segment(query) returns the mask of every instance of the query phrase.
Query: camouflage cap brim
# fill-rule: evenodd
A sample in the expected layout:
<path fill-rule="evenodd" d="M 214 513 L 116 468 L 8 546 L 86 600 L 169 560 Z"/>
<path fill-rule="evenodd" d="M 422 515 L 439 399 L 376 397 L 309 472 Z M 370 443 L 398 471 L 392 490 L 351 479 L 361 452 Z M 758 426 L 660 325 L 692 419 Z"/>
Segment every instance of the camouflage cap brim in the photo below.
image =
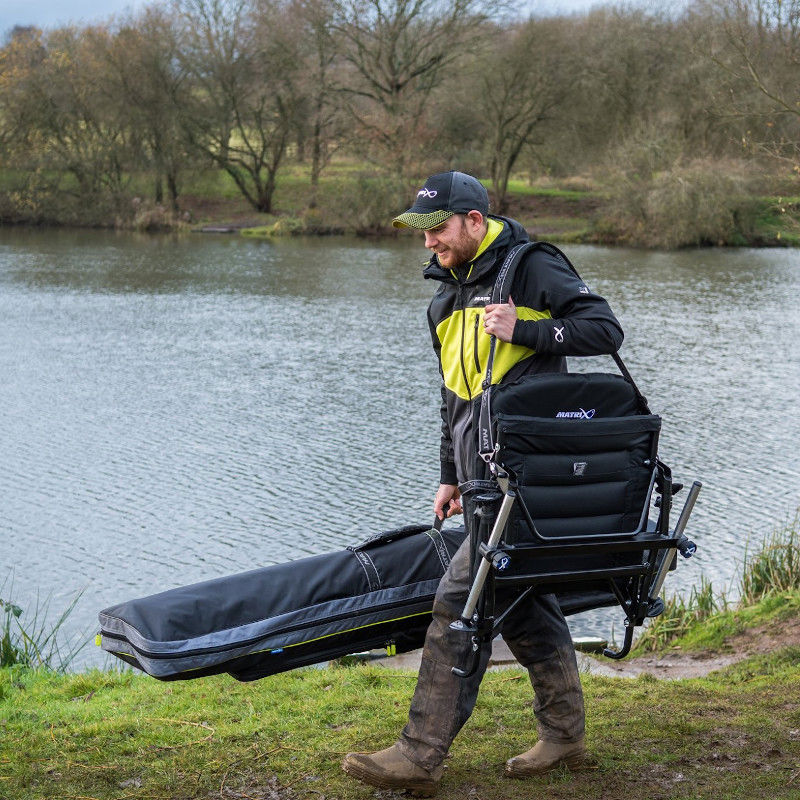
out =
<path fill-rule="evenodd" d="M 393 227 L 399 228 L 403 228 L 407 227 L 422 230 L 427 230 L 435 227 L 441 224 L 454 215 L 454 212 L 447 210 L 438 210 L 427 213 L 414 213 L 410 211 L 404 213 L 393 219 L 392 223 Z"/>

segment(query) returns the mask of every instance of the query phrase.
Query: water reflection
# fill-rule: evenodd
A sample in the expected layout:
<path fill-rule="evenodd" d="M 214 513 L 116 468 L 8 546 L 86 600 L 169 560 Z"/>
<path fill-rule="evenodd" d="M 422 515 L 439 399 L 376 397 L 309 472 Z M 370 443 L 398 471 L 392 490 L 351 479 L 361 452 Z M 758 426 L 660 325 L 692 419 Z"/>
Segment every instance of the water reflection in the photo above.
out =
<path fill-rule="evenodd" d="M 295 239 L 259 243 L 223 236 L 152 237 L 109 233 L 0 230 L 0 400 L 5 468 L 0 475 L 0 582 L 13 565 L 19 604 L 52 588 L 55 602 L 88 585 L 75 622 L 91 629 L 98 608 L 127 597 L 343 546 L 382 528 L 428 520 L 438 472 L 438 378 L 423 314 L 433 287 L 419 276 L 424 253 L 417 240 Z M 701 478 L 706 485 L 692 522 L 701 550 L 696 562 L 679 571 L 670 587 L 689 586 L 703 570 L 721 588 L 731 580 L 749 535 L 759 538 L 798 506 L 800 421 L 794 411 L 800 388 L 798 295 L 800 255 L 793 251 L 693 251 L 658 253 L 571 246 L 567 249 L 587 281 L 608 297 L 628 332 L 622 356 L 665 424 L 662 453 L 683 479 Z M 575 362 L 578 369 L 610 369 L 611 361 Z M 591 616 L 575 624 L 585 633 L 601 622 Z"/>

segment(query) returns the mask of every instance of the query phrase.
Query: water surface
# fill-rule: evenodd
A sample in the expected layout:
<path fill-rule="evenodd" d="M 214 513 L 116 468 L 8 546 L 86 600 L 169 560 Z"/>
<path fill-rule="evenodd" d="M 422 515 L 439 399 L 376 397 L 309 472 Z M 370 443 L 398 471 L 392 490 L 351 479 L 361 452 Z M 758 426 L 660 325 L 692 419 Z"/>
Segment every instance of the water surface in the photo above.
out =
<path fill-rule="evenodd" d="M 384 528 L 427 521 L 438 478 L 438 376 L 423 311 L 434 287 L 420 277 L 425 253 L 418 240 L 296 239 L 262 242 L 222 236 L 164 237 L 106 233 L 0 229 L 0 402 L 3 466 L 0 476 L 0 587 L 26 609 L 51 592 L 54 610 L 85 589 L 69 627 L 77 636 L 93 633 L 97 610 L 112 603 L 178 585 L 340 548 Z M 694 250 L 668 254 L 575 245 L 566 249 L 588 283 L 608 298 L 627 332 L 622 355 L 655 412 L 665 417 L 661 454 L 681 479 L 705 482 L 690 531 L 702 549 L 670 579 L 669 590 L 687 589 L 704 573 L 722 590 L 732 583 L 746 546 L 792 516 L 800 502 L 800 309 L 800 252 L 789 250 Z M 608 633 L 605 611 L 574 620 L 575 633 Z M 589 359 L 573 365 L 579 369 L 614 369 L 611 360 Z M 99 663 L 91 652 L 83 662 Z"/>

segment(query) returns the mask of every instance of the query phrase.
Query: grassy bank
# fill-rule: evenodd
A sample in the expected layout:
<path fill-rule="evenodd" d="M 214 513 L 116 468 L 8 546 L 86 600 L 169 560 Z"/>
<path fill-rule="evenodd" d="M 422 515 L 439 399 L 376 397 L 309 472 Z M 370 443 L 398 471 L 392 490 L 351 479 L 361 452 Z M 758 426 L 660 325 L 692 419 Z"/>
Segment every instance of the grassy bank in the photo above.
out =
<path fill-rule="evenodd" d="M 674 598 L 640 641 L 639 651 L 655 651 L 662 661 L 690 655 L 709 664 L 706 677 L 660 681 L 647 672 L 627 679 L 588 674 L 583 677 L 587 711 L 587 741 L 593 757 L 589 768 L 572 774 L 562 770 L 530 781 L 510 781 L 501 776 L 505 759 L 528 748 L 535 739 L 531 692 L 526 673 L 517 668 L 489 673 L 482 686 L 477 708 L 453 747 L 439 796 L 444 799 L 521 800 L 539 796 L 554 800 L 750 800 L 753 796 L 781 800 L 800 797 L 800 522 L 797 518 L 774 531 L 743 563 L 739 603 L 729 603 L 705 582 L 687 598 Z M 0 668 L 0 800 L 180 800 L 217 798 L 361 800 L 392 797 L 351 781 L 340 769 L 341 758 L 349 750 L 373 750 L 391 744 L 404 723 L 417 674 L 388 666 L 362 665 L 299 670 L 243 685 L 226 676 L 163 684 L 133 671 L 94 671 L 78 675 L 17 665 Z M 717 670 L 718 654 L 747 654 L 736 663 Z"/>
<path fill-rule="evenodd" d="M 503 760 L 529 747 L 535 738 L 530 685 L 519 667 L 487 674 L 476 710 L 452 750 L 439 796 L 446 800 L 469 798 L 516 800 L 538 796 L 561 800 L 690 800 L 749 800 L 754 795 L 781 800 L 800 797 L 800 535 L 797 520 L 776 530 L 743 564 L 740 604 L 716 597 L 707 582 L 687 598 L 674 599 L 640 642 L 639 651 L 655 651 L 661 661 L 686 657 L 709 664 L 705 678 L 658 680 L 649 673 L 626 679 L 584 674 L 591 768 L 572 774 L 563 771 L 522 783 L 502 777 Z M 165 684 L 138 673 L 114 671 L 71 674 L 16 665 L 0 668 L 0 800 L 187 800 L 191 798 L 331 798 L 353 800 L 388 796 L 351 781 L 340 770 L 340 760 L 347 751 L 376 749 L 390 744 L 404 723 L 416 673 L 373 664 L 300 670 L 242 685 L 225 676 Z M 736 663 L 714 671 L 720 654 L 749 654 Z"/>
<path fill-rule="evenodd" d="M 258 213 L 246 202 L 228 174 L 215 170 L 200 171 L 184 177 L 177 211 L 147 199 L 152 189 L 146 180 L 132 175 L 124 197 L 88 198 L 70 194 L 69 180 L 60 182 L 58 191 L 48 191 L 46 179 L 31 187 L 29 175 L 9 170 L 0 173 L 0 222 L 57 225 L 79 225 L 142 230 L 176 230 L 229 229 L 257 237 L 343 234 L 396 235 L 389 222 L 412 196 L 419 182 L 377 175 L 363 163 L 343 161 L 330 164 L 315 190 L 311 185 L 308 168 L 302 165 L 287 166 L 279 175 L 273 201 L 273 214 Z M 658 174 L 648 179 L 616 177 L 599 180 L 588 178 L 540 179 L 533 183 L 520 179 L 510 181 L 507 214 L 518 219 L 535 237 L 563 243 L 596 243 L 668 248 L 699 245 L 800 246 L 800 197 L 790 196 L 795 186 L 765 179 L 757 185 L 730 178 L 709 164 L 699 168 Z"/>
<path fill-rule="evenodd" d="M 186 683 L 165 684 L 130 673 L 49 674 L 10 668 L 0 671 L 0 797 L 15 800 L 39 798 L 160 798 L 334 798 L 345 800 L 378 796 L 375 792 L 346 778 L 338 766 L 345 751 L 386 746 L 402 726 L 416 675 L 378 667 L 358 666 L 298 671 L 243 685 L 223 676 Z M 701 679 L 660 682 L 646 675 L 634 681 L 585 676 L 589 744 L 595 760 L 591 769 L 571 775 L 565 772 L 518 783 L 502 778 L 502 761 L 531 745 L 533 738 L 531 694 L 526 676 L 517 669 L 488 674 L 476 711 L 453 748 L 440 794 L 444 800 L 459 798 L 639 798 L 647 800 L 658 798 L 796 798 L 800 789 L 800 647 L 788 647 Z"/>

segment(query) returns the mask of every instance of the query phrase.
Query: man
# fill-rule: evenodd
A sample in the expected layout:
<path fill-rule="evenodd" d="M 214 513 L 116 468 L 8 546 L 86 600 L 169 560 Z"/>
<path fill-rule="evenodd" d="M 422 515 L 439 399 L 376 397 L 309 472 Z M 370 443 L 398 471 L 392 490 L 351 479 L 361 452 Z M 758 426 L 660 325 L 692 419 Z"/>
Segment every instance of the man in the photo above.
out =
<path fill-rule="evenodd" d="M 427 313 L 442 378 L 441 482 L 433 506 L 439 519 L 464 511 L 468 529 L 473 525 L 471 500 L 460 496 L 459 484 L 480 476 L 475 429 L 491 334 L 498 339 L 492 375 L 493 383 L 543 371 L 566 372 L 566 357 L 616 352 L 623 340 L 622 329 L 605 301 L 593 293 L 556 254 L 538 248 L 528 253 L 517 269 L 507 304 L 488 304 L 498 271 L 510 248 L 529 239 L 521 225 L 514 220 L 489 215 L 488 193 L 476 178 L 456 171 L 430 176 L 410 209 L 393 220 L 395 226 L 423 230 L 426 247 L 433 253 L 422 274 L 439 283 Z M 469 645 L 463 633 L 451 631 L 450 623 L 459 617 L 469 590 L 470 550 L 468 538 L 453 558 L 437 592 L 408 721 L 395 745 L 375 753 L 347 754 L 342 767 L 349 774 L 375 787 L 408 790 L 427 797 L 436 791 L 450 745 L 472 711 L 492 647 L 485 647 L 477 672 L 465 679 L 453 674 L 451 668 L 461 662 Z M 507 617 L 501 633 L 518 661 L 528 669 L 535 694 L 535 709 L 540 739 L 529 751 L 507 761 L 506 775 L 522 778 L 548 771 L 561 764 L 576 766 L 585 758 L 583 700 L 576 658 L 569 630 L 554 595 L 533 596 Z M 497 598 L 496 614 L 502 613 L 503 596 Z"/>

